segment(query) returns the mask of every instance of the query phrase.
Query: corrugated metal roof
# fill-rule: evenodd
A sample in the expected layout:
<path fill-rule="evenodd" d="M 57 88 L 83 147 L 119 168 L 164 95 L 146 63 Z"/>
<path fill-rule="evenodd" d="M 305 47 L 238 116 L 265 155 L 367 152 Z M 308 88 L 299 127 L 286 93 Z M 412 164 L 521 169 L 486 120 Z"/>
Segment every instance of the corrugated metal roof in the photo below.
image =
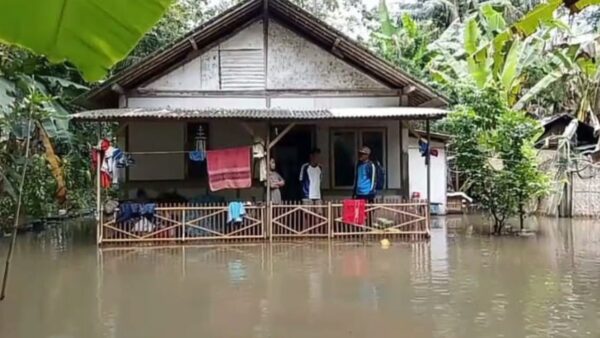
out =
<path fill-rule="evenodd" d="M 83 121 L 108 121 L 131 120 L 163 120 L 167 119 L 182 120 L 211 119 L 286 120 L 321 120 L 344 119 L 438 119 L 447 116 L 447 111 L 435 108 L 403 107 L 384 107 L 382 108 L 344 108 L 309 110 L 295 110 L 274 108 L 270 109 L 224 109 L 220 108 L 206 109 L 133 109 L 129 108 L 123 109 L 106 109 L 85 111 L 71 115 L 72 120 Z"/>
<path fill-rule="evenodd" d="M 417 89 L 409 94 L 409 104 L 415 106 L 426 103 L 431 100 L 436 99 L 443 103 L 447 102 L 446 98 L 422 82 L 379 57 L 374 53 L 294 4 L 287 0 L 246 0 L 232 7 L 220 15 L 197 28 L 181 39 L 169 46 L 152 54 L 136 64 L 118 73 L 93 90 L 76 99 L 76 103 L 89 107 L 116 105 L 118 96 L 111 88 L 116 84 L 125 90 L 133 89 L 149 79 L 161 74 L 188 57 L 196 45 L 201 50 L 232 33 L 237 29 L 249 23 L 261 19 L 266 2 L 267 15 L 293 30 L 298 32 L 326 50 L 335 49 L 336 55 L 394 89 L 401 89 L 412 85 Z"/>

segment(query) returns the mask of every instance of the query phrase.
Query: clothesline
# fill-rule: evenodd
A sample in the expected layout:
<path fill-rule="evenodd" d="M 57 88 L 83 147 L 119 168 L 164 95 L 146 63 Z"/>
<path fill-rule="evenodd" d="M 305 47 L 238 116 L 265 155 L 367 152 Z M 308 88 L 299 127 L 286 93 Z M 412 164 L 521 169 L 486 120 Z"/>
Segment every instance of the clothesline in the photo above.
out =
<path fill-rule="evenodd" d="M 133 152 L 125 151 L 126 154 L 135 155 L 151 155 L 170 154 L 185 154 L 189 153 L 198 152 L 197 150 L 192 150 L 188 151 L 141 151 Z"/>

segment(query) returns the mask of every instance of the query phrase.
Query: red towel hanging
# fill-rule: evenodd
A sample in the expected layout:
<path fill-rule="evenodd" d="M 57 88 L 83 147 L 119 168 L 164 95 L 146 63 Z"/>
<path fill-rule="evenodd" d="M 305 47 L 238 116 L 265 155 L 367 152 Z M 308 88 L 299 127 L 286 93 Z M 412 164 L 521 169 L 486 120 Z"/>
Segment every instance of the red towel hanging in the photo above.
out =
<path fill-rule="evenodd" d="M 343 200 L 343 209 L 342 218 L 343 222 L 347 224 L 360 225 L 365 225 L 366 217 L 366 205 L 365 200 Z"/>
<path fill-rule="evenodd" d="M 217 191 L 225 189 L 235 189 L 250 188 L 252 183 L 251 174 L 251 147 L 240 147 L 234 148 L 207 151 L 207 168 L 209 180 L 209 186 L 211 191 Z"/>

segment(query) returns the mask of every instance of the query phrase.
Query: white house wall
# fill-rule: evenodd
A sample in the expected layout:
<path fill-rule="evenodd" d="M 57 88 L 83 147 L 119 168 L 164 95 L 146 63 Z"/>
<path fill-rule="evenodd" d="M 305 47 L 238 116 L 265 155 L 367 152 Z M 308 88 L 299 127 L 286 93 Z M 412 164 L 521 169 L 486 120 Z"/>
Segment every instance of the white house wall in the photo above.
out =
<path fill-rule="evenodd" d="M 130 125 L 128 129 L 128 141 L 129 151 L 134 152 L 153 152 L 164 151 L 183 150 L 184 140 L 184 124 L 173 122 L 137 122 Z M 129 169 L 129 180 L 179 180 L 184 179 L 184 154 L 178 154 L 142 155 L 144 154 L 134 155 L 136 165 Z"/>
<path fill-rule="evenodd" d="M 255 22 L 228 39 L 166 74 L 139 88 L 144 90 L 161 91 L 265 90 L 297 89 L 310 90 L 361 90 L 386 89 L 387 87 L 346 63 L 332 54 L 279 24 L 271 19 L 269 23 L 267 60 L 267 71 L 264 66 L 264 34 L 262 21 Z"/>
<path fill-rule="evenodd" d="M 127 107 L 132 108 L 155 108 L 204 109 L 208 108 L 253 109 L 262 109 L 267 108 L 267 99 L 262 97 L 234 97 L 130 97 L 127 101 Z M 297 109 L 307 109 L 346 108 L 369 107 L 395 107 L 399 106 L 399 99 L 397 96 L 389 97 L 303 97 L 299 98 L 281 97 L 276 97 L 271 99 L 270 108 Z"/>
<path fill-rule="evenodd" d="M 279 24 L 271 20 L 269 24 L 268 59 L 268 68 L 267 89 L 381 89 L 385 87 L 368 76 L 345 63 L 335 56 Z"/>
<path fill-rule="evenodd" d="M 447 183 L 447 165 L 445 149 L 443 143 L 436 142 L 432 142 L 433 149 L 438 151 L 438 157 L 431 156 L 431 203 L 442 203 L 442 212 L 444 212 L 446 203 Z M 419 151 L 418 142 L 415 138 L 410 138 L 409 145 L 409 194 L 416 192 L 420 193 L 421 198 L 427 198 L 427 167 L 425 164 L 425 159 Z"/>
<path fill-rule="evenodd" d="M 133 97 L 128 99 L 128 108 L 148 108 L 197 109 L 214 108 L 247 109 L 255 108 L 256 109 L 261 109 L 266 108 L 266 100 L 262 98 L 232 97 L 230 98 L 216 97 Z"/>

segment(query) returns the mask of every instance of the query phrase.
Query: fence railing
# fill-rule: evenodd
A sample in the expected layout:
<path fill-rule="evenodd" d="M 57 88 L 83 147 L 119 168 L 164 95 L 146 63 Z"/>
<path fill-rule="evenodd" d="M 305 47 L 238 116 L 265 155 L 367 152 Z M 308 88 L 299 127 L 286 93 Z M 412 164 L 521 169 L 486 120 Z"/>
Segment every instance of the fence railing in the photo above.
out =
<path fill-rule="evenodd" d="M 201 205 L 189 204 L 160 204 L 155 207 L 153 215 L 124 221 L 118 220 L 118 212 L 107 219 L 106 214 L 100 222 L 98 244 L 113 243 L 176 242 L 223 241 L 246 241 L 309 238 L 338 238 L 380 236 L 416 239 L 429 238 L 429 209 L 426 201 L 387 200 L 381 203 L 370 203 L 366 205 L 366 220 L 364 225 L 345 224 L 342 219 L 343 206 L 342 202 L 329 202 L 319 205 L 305 205 L 291 202 L 274 205 L 245 205 L 245 215 L 237 220 L 230 220 L 228 204 Z"/>

